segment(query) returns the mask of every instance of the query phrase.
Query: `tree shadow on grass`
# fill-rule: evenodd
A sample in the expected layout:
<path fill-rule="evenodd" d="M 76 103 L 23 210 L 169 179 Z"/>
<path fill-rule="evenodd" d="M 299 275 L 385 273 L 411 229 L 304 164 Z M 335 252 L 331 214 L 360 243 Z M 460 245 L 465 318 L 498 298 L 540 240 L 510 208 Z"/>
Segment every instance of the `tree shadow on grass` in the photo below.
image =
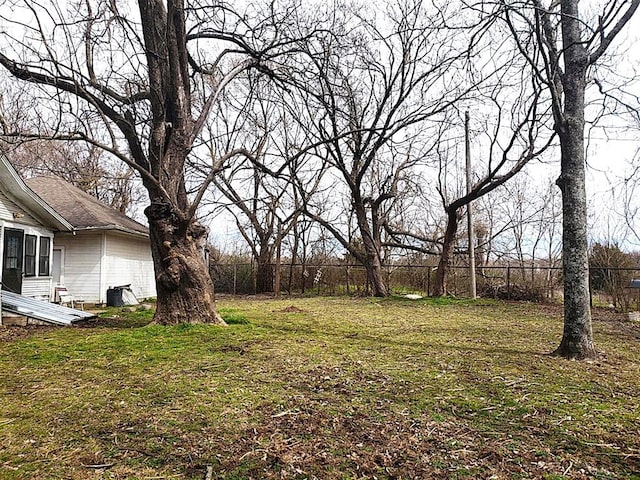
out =
<path fill-rule="evenodd" d="M 429 341 L 426 336 L 424 341 L 419 340 L 399 339 L 383 335 L 373 335 L 362 331 L 354 331 L 336 332 L 313 327 L 309 325 L 299 324 L 294 325 L 288 324 L 261 324 L 261 328 L 289 333 L 300 333 L 318 338 L 325 337 L 331 337 L 341 340 L 335 343 L 348 343 L 353 346 L 356 342 L 364 344 L 389 346 L 396 348 L 405 353 L 412 351 L 451 351 L 460 353 L 471 352 L 479 352 L 494 355 L 521 356 L 538 358 L 542 355 L 549 355 L 553 347 L 542 351 L 531 349 L 520 349 L 513 347 L 507 347 L 486 342 L 479 344 L 483 339 L 479 336 L 473 345 L 467 342 L 474 337 L 467 331 L 462 332 L 459 328 L 429 328 L 429 336 L 433 338 L 447 338 L 454 339 L 463 333 L 464 337 L 460 343 Z M 493 335 L 500 332 L 492 332 Z"/>
<path fill-rule="evenodd" d="M 74 324 L 74 327 L 81 328 L 102 328 L 119 330 L 139 328 L 149 325 L 152 322 L 153 314 L 146 311 L 139 312 L 134 312 L 125 316 L 116 315 L 110 316 L 98 317 Z"/>

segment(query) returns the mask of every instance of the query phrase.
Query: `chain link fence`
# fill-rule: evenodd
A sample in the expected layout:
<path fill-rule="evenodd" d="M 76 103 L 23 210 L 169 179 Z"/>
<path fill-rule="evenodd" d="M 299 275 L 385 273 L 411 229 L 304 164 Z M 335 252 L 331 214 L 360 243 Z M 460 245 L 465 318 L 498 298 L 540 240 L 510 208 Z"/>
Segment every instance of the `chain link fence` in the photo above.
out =
<path fill-rule="evenodd" d="M 562 271 L 560 267 L 533 266 L 516 266 L 508 264 L 501 266 L 487 266 L 476 269 L 477 294 L 481 297 L 542 302 L 562 300 Z M 365 268 L 357 265 L 315 264 L 282 264 L 280 270 L 280 292 L 287 294 L 334 295 L 366 295 L 370 291 Z M 619 310 L 626 311 L 637 307 L 640 311 L 640 289 L 632 286 L 632 279 L 640 279 L 640 268 L 607 268 L 597 267 L 590 270 L 593 303 L 600 305 L 612 305 Z M 393 294 L 413 293 L 428 296 L 432 290 L 436 269 L 436 265 L 393 265 L 383 267 L 387 285 Z M 257 266 L 250 263 L 220 263 L 212 265 L 211 272 L 216 292 L 238 295 L 265 293 L 256 291 Z M 447 290 L 450 295 L 464 297 L 469 295 L 468 267 L 464 266 L 452 266 L 447 277 Z M 275 273 L 276 265 L 270 269 Z M 635 286 L 640 287 L 640 282 Z"/>
<path fill-rule="evenodd" d="M 366 294 L 369 290 L 366 271 L 362 266 L 324 264 L 318 265 L 282 264 L 281 269 L 281 291 L 293 294 L 305 293 L 323 295 Z M 543 298 L 552 298 L 560 286 L 560 270 L 556 268 L 528 268 L 524 269 L 507 266 L 494 266 L 478 269 L 477 276 L 478 291 L 488 296 L 507 297 L 512 296 L 521 297 L 524 291 L 535 289 Z M 391 292 L 398 294 L 405 293 L 418 293 L 427 296 L 432 289 L 436 269 L 436 265 L 394 265 L 383 267 L 386 282 Z M 212 265 L 211 272 L 217 293 L 242 294 L 256 294 L 256 266 L 250 263 L 231 263 Z M 468 268 L 453 265 L 447 278 L 448 292 L 454 296 L 468 296 Z"/>

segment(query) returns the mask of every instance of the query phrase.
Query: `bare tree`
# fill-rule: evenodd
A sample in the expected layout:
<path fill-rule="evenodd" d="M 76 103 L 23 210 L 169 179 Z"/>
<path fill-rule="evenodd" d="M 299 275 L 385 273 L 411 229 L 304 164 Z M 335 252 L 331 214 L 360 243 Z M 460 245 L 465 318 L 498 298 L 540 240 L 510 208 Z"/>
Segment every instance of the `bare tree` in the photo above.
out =
<path fill-rule="evenodd" d="M 551 267 L 556 267 L 559 256 L 560 239 L 558 237 L 560 230 L 560 193 L 552 182 L 548 183 L 537 183 L 531 175 L 526 175 L 504 186 L 503 200 L 498 203 L 497 213 L 507 221 L 507 227 L 501 239 L 503 253 L 510 261 L 514 259 L 520 270 L 520 276 L 521 280 L 534 286 L 535 282 L 534 267 L 540 266 Z M 549 275 L 544 281 L 549 282 L 553 277 Z M 526 268 L 530 268 L 529 274 Z"/>
<path fill-rule="evenodd" d="M 297 173 L 301 175 L 308 157 L 295 146 L 304 143 L 304 129 L 287 119 L 287 111 L 283 107 L 279 88 L 257 76 L 249 73 L 243 77 L 242 92 L 237 88 L 227 94 L 212 119 L 213 125 L 207 143 L 211 151 L 231 151 L 238 145 L 250 145 L 255 153 L 253 162 L 232 162 L 213 179 L 214 192 L 223 198 L 214 200 L 230 213 L 235 220 L 236 226 L 250 250 L 256 265 L 254 281 L 256 293 L 272 292 L 274 287 L 274 258 L 281 249 L 282 239 L 286 237 L 295 225 L 302 212 L 298 192 L 293 186 L 293 180 Z M 306 183 L 305 190 L 309 196 L 317 187 L 317 180 L 314 185 Z"/>
<path fill-rule="evenodd" d="M 279 245 L 277 239 L 287 235 L 294 225 L 294 221 L 301 212 L 293 204 L 286 205 L 290 184 L 286 182 L 269 181 L 264 173 L 254 169 L 251 174 L 243 178 L 239 178 L 239 171 L 231 172 L 233 176 L 221 176 L 215 179 L 214 183 L 218 191 L 222 193 L 228 202 L 226 209 L 235 217 L 237 228 L 251 250 L 253 258 L 256 262 L 256 270 L 255 287 L 256 293 L 273 292 L 273 259 Z"/>
<path fill-rule="evenodd" d="M 135 206 L 140 204 L 143 196 L 141 187 L 135 178 L 133 169 L 106 154 L 103 150 L 93 145 L 79 142 L 53 142 L 45 140 L 9 138 L 5 140 L 0 135 L 0 147 L 10 159 L 17 171 L 25 177 L 42 176 L 55 176 L 60 177 L 115 209 L 126 214 L 133 214 Z M 24 132 L 29 126 L 29 112 L 33 107 L 31 99 L 27 98 L 25 90 L 6 87 L 0 97 L 0 118 L 3 122 L 2 131 Z"/>
<path fill-rule="evenodd" d="M 534 73 L 547 88 L 551 98 L 554 127 L 560 141 L 561 161 L 561 173 L 556 183 L 562 192 L 563 210 L 564 329 L 561 343 L 553 354 L 567 358 L 586 359 L 596 357 L 592 333 L 588 278 L 587 206 L 585 184 L 585 96 L 589 81 L 590 73 L 611 47 L 614 41 L 634 14 L 640 4 L 640 0 L 631 0 L 606 3 L 591 24 L 586 20 L 577 0 L 565 0 L 544 4 L 539 0 L 515 3 L 498 2 L 499 11 L 509 28 L 523 57 L 527 59 Z M 598 84 L 596 75 L 593 83 Z"/>
<path fill-rule="evenodd" d="M 427 1 L 413 0 L 409 2 L 391 2 L 385 6 L 385 20 L 381 21 L 364 8 L 351 12 L 330 35 L 307 45 L 298 59 L 304 70 L 296 77 L 300 101 L 308 110 L 296 118 L 309 129 L 309 135 L 315 143 L 318 157 L 329 170 L 323 188 L 313 199 L 300 188 L 306 215 L 321 225 L 366 269 L 368 282 L 375 296 L 385 296 L 389 292 L 382 269 L 385 243 L 385 226 L 390 208 L 403 184 L 418 165 L 424 162 L 435 143 L 430 134 L 451 106 L 477 87 L 476 81 L 463 75 L 471 53 L 462 39 L 462 29 L 448 28 L 447 22 L 456 23 L 455 10 L 447 7 L 439 8 Z M 348 232 L 351 219 L 355 222 L 356 232 Z M 338 201 L 346 191 L 345 209 Z"/>
<path fill-rule="evenodd" d="M 529 162 L 543 154 L 552 145 L 553 135 L 548 135 L 544 120 L 547 114 L 537 101 L 541 91 L 540 83 L 531 81 L 512 87 L 498 84 L 488 91 L 488 96 L 479 95 L 473 100 L 476 106 L 482 105 L 484 109 L 490 112 L 483 123 L 474 153 L 477 159 L 475 180 L 468 191 L 450 180 L 457 175 L 453 160 L 459 156 L 460 135 L 455 135 L 456 127 L 451 126 L 447 135 L 440 136 L 437 148 L 437 181 L 435 187 L 444 211 L 444 227 L 439 235 L 425 236 L 389 229 L 394 238 L 409 237 L 420 240 L 423 244 L 422 252 L 433 253 L 434 247 L 439 248 L 439 258 L 432 294 L 439 296 L 447 294 L 447 276 L 454 251 L 460 219 L 464 210 L 474 201 L 490 193 L 507 182 L 520 172 Z M 524 76 L 527 72 L 517 63 L 508 63 L 506 69 L 495 69 L 502 83 L 508 75 Z"/>
<path fill-rule="evenodd" d="M 207 322 L 223 323 L 215 309 L 212 283 L 201 252 L 207 232 L 196 217 L 199 204 L 214 177 L 228 159 L 238 155 L 253 158 L 247 149 L 217 152 L 207 167 L 209 173 L 197 188 L 188 187 L 185 172 L 186 160 L 197 147 L 206 119 L 228 84 L 244 70 L 261 67 L 281 49 L 276 37 L 282 31 L 283 17 L 291 12 L 278 13 L 272 8 L 263 13 L 257 5 L 239 14 L 222 2 L 192 2 L 187 4 L 182 0 L 138 0 L 136 10 L 129 10 L 130 4 L 81 0 L 67 3 L 10 0 L 3 3 L 19 10 L 1 18 L 7 28 L 2 29 L 0 63 L 17 82 L 32 86 L 29 92 L 40 99 L 32 132 L 3 132 L 9 135 L 28 135 L 64 140 L 82 140 L 107 151 L 135 170 L 140 176 L 151 201 L 145 211 L 149 224 L 158 298 L 155 321 L 164 324 Z"/>

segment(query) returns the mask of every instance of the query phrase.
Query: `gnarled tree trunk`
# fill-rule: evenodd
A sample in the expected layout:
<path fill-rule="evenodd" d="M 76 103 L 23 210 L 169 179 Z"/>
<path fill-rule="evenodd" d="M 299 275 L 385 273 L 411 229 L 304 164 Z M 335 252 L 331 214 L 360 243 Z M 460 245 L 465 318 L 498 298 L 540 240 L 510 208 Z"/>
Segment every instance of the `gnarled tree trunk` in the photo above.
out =
<path fill-rule="evenodd" d="M 149 223 L 151 244 L 155 270 L 158 300 L 154 321 L 159 324 L 202 323 L 225 324 L 216 312 L 213 286 L 201 248 L 206 240 L 206 230 L 195 220 L 195 206 L 191 204 L 186 192 L 184 167 L 199 125 L 193 118 L 188 56 L 186 44 L 185 9 L 183 0 L 169 1 L 165 7 L 163 0 L 139 0 L 139 4 L 146 50 L 152 119 L 148 150 L 148 160 L 138 154 L 137 163 L 144 166 L 149 165 L 154 180 L 145 176 L 142 181 L 149 192 L 150 206 L 145 210 Z"/>
<path fill-rule="evenodd" d="M 215 307 L 213 286 L 204 257 L 202 247 L 206 239 L 207 230 L 195 221 L 181 222 L 178 217 L 167 204 L 153 203 L 145 211 L 150 223 L 150 238 L 156 276 L 157 305 L 154 323 L 169 325 L 184 323 L 210 323 L 221 324 L 225 323 L 217 313 Z"/>

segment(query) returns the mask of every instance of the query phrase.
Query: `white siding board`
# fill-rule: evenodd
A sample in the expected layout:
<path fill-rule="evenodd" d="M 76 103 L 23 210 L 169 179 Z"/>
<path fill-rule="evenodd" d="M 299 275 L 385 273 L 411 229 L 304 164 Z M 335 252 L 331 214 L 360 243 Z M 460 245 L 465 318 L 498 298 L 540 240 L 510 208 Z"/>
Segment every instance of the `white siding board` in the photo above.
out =
<path fill-rule="evenodd" d="M 65 247 L 64 263 L 65 285 L 71 294 L 77 298 L 81 298 L 87 302 L 94 303 L 101 303 L 100 280 L 100 266 L 102 234 L 79 234 L 75 235 L 65 234 L 57 234 L 54 240 L 54 246 L 61 246 Z"/>
<path fill-rule="evenodd" d="M 5 220 L 13 220 L 13 216 L 11 212 L 12 204 L 4 194 L 4 193 L 0 192 L 0 219 Z"/>
<path fill-rule="evenodd" d="M 39 225 L 40 223 L 22 207 L 12 200 L 4 193 L 0 191 L 0 219 L 10 221 L 14 221 L 14 212 L 22 215 L 19 219 L 19 224 L 34 225 Z"/>
<path fill-rule="evenodd" d="M 52 282 L 51 277 L 23 277 L 22 286 L 22 295 L 43 300 L 51 300 Z"/>
<path fill-rule="evenodd" d="M 107 234 L 106 241 L 106 265 L 105 272 L 106 283 L 108 287 L 130 284 L 133 292 L 139 299 L 156 296 L 155 283 L 155 278 L 149 240 L 114 234 Z"/>

